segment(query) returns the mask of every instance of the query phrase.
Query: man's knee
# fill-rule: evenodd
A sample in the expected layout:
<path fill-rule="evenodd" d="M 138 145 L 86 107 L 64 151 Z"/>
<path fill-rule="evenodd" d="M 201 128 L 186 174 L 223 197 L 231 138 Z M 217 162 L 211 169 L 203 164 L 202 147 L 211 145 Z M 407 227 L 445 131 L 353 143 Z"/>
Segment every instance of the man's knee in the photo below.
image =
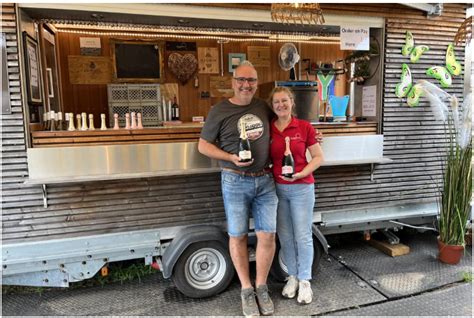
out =
<path fill-rule="evenodd" d="M 265 232 L 257 232 L 257 240 L 258 244 L 270 246 L 274 244 L 275 244 L 275 233 Z"/>
<path fill-rule="evenodd" d="M 229 239 L 229 245 L 232 246 L 240 246 L 246 244 L 247 244 L 247 240 L 248 236 L 247 235 L 243 235 L 241 236 L 230 236 Z"/>

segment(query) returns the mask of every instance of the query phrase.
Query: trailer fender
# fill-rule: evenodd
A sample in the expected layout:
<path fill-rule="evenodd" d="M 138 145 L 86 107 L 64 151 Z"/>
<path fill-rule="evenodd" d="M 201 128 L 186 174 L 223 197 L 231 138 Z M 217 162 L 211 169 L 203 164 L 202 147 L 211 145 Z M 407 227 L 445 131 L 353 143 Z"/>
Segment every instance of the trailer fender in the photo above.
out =
<path fill-rule="evenodd" d="M 175 265 L 178 259 L 188 246 L 194 243 L 205 241 L 215 241 L 224 242 L 227 247 L 228 237 L 220 227 L 211 225 L 198 225 L 184 228 L 179 232 L 166 249 L 162 257 L 162 265 L 163 277 L 167 279 L 171 277 Z"/>
<path fill-rule="evenodd" d="M 314 223 L 312 226 L 312 230 L 313 234 L 318 240 L 323 248 L 325 253 L 327 254 L 328 252 L 328 248 L 329 246 L 326 239 L 319 229 Z"/>

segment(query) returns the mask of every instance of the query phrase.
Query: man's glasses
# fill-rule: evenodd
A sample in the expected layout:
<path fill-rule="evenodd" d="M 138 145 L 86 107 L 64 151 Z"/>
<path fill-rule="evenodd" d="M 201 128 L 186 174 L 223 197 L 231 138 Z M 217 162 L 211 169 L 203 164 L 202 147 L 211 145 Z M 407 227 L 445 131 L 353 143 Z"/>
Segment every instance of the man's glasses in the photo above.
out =
<path fill-rule="evenodd" d="M 257 78 L 252 78 L 238 77 L 234 77 L 234 80 L 240 85 L 244 84 L 246 81 L 251 85 L 255 84 L 257 82 Z"/>

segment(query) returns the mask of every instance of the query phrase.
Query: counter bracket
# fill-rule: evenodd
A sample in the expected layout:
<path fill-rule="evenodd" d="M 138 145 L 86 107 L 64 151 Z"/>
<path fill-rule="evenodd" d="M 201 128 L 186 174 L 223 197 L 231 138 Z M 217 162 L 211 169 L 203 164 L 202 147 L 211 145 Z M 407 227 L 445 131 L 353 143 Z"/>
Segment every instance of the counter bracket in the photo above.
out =
<path fill-rule="evenodd" d="M 47 198 L 48 200 L 47 195 L 47 189 L 46 184 L 42 184 L 42 190 L 43 200 L 43 204 L 44 208 L 47 208 L 48 207 Z"/>

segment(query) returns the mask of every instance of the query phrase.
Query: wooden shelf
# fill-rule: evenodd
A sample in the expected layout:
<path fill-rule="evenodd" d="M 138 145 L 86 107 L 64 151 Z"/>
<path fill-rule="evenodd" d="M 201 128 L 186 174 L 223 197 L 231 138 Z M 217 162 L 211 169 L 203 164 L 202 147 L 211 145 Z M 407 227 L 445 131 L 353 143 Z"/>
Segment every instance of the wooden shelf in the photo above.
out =
<path fill-rule="evenodd" d="M 201 125 L 195 125 L 188 123 L 175 126 L 129 130 L 125 129 L 114 130 L 112 129 L 104 130 L 82 131 L 34 131 L 31 133 L 32 137 L 32 144 L 34 148 L 43 147 L 63 147 L 95 145 L 130 144 L 184 142 L 195 141 L 199 139 L 200 132 L 202 128 Z M 368 135 L 377 134 L 377 122 L 336 122 L 332 123 L 317 123 L 312 125 L 325 136 L 358 135 Z"/>

